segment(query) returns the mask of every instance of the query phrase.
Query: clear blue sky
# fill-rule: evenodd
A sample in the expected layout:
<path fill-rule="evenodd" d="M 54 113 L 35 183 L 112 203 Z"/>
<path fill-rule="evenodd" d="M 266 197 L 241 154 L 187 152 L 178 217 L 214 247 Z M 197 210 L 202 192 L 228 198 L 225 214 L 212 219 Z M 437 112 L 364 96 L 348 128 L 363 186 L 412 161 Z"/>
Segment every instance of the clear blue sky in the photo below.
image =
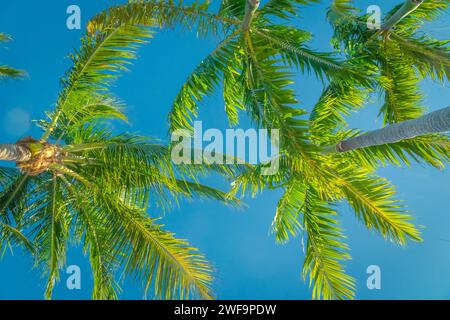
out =
<path fill-rule="evenodd" d="M 348 272 L 358 279 L 358 299 L 440 298 L 450 298 L 450 174 L 448 170 L 440 171 L 427 167 L 415 165 L 411 168 L 402 169 L 391 167 L 381 169 L 380 173 L 393 181 L 398 187 L 399 195 L 406 203 L 419 224 L 424 226 L 424 243 L 401 248 L 385 241 L 375 234 L 367 231 L 356 219 L 353 213 L 344 204 L 340 210 L 341 219 L 347 234 L 353 260 L 347 263 Z M 295 239 L 285 246 L 276 245 L 273 237 L 268 233 L 280 191 L 266 192 L 255 199 L 247 199 L 248 209 L 238 211 L 211 201 L 186 203 L 163 218 L 168 228 L 201 249 L 216 268 L 215 290 L 220 299 L 310 299 L 310 291 L 300 276 L 303 257 L 300 239 Z M 78 46 L 82 31 L 69 31 L 65 26 L 67 6 L 74 4 L 81 6 L 83 23 L 98 11 L 120 1 L 64 0 L 23 1 L 3 0 L 0 15 L 0 31 L 11 34 L 15 39 L 0 51 L 0 61 L 25 69 L 30 77 L 24 81 L 9 81 L 0 85 L 0 142 L 13 142 L 24 136 L 39 134 L 31 120 L 43 118 L 43 111 L 53 108 L 58 89 L 58 81 L 69 65 L 67 55 Z M 118 82 L 114 92 L 127 103 L 131 126 L 117 128 L 167 140 L 167 115 L 172 101 L 186 77 L 217 42 L 213 39 L 198 39 L 195 34 L 172 30 L 160 32 L 152 42 L 140 51 L 140 58 L 134 65 Z M 29 257 L 16 250 L 13 256 L 8 252 L 0 263 L 0 298 L 41 299 L 43 294 L 45 283 Z M 303 10 L 297 24 L 315 34 L 314 47 L 326 51 L 331 49 L 329 43 L 331 31 L 324 19 L 327 0 Z M 66 275 L 62 272 L 62 280 L 55 292 L 55 298 L 64 299 L 89 298 L 92 283 L 89 266 L 86 259 L 78 248 L 72 248 L 67 264 L 78 264 L 82 270 L 82 290 L 69 292 L 65 285 Z M 225 128 L 226 124 L 220 92 L 209 100 L 201 115 L 204 128 Z M 310 109 L 322 90 L 322 85 L 313 78 L 298 76 L 296 85 L 302 107 Z M 450 95 L 449 84 L 443 86 L 427 81 L 422 87 L 426 95 L 426 105 L 431 110 L 447 106 Z M 376 107 L 380 102 L 376 101 L 350 122 L 357 128 L 370 129 L 379 126 L 376 116 Z M 366 288 L 366 267 L 373 264 L 380 265 L 382 273 L 382 289 L 374 292 Z M 125 280 L 121 299 L 142 299 L 141 285 L 130 280 Z M 440 38 L 448 37 L 450 29 L 448 16 L 427 29 Z M 377 1 L 354 1 L 361 9 L 376 3 L 386 12 L 401 0 Z M 248 123 L 244 117 L 242 125 L 245 129 Z"/>

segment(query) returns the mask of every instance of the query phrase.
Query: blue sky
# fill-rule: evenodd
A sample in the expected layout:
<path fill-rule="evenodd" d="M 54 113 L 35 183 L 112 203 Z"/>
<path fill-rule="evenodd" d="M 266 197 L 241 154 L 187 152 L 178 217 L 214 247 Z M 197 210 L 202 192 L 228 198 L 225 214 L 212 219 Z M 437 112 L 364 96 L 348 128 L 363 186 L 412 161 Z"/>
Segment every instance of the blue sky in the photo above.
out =
<path fill-rule="evenodd" d="M 450 299 L 450 212 L 448 204 L 450 197 L 450 175 L 448 170 L 441 171 L 418 165 L 408 168 L 387 167 L 380 170 L 380 174 L 392 180 L 398 187 L 399 197 L 405 201 L 418 224 L 424 226 L 424 244 L 410 244 L 405 249 L 386 242 L 377 235 L 366 230 L 356 219 L 352 211 L 344 205 L 339 209 L 342 223 L 347 235 L 353 259 L 347 263 L 347 271 L 357 279 L 357 299 Z M 189 202 L 167 214 L 163 219 L 169 229 L 203 251 L 216 268 L 215 290 L 219 299 L 310 299 L 311 293 L 300 274 L 303 258 L 300 239 L 295 239 L 286 245 L 276 245 L 269 229 L 281 191 L 266 192 L 254 199 L 246 199 L 249 208 L 239 211 L 211 201 Z M 25 69 L 30 76 L 25 81 L 9 81 L 0 85 L 0 142 L 13 142 L 27 135 L 38 136 L 39 132 L 30 120 L 43 118 L 45 110 L 53 108 L 59 87 L 58 81 L 69 66 L 67 55 L 78 46 L 82 31 L 66 29 L 66 8 L 74 3 L 81 7 L 83 24 L 100 10 L 120 1 L 98 0 L 67 0 L 19 1 L 5 0 L 0 11 L 0 31 L 13 35 L 15 40 L 0 50 L 0 61 Z M 216 39 L 198 39 L 194 33 L 169 30 L 158 33 L 151 43 L 140 50 L 140 58 L 117 83 L 114 92 L 127 103 L 130 127 L 118 125 L 115 130 L 126 130 L 167 140 L 167 115 L 172 101 L 186 77 L 216 43 Z M 41 299 L 46 284 L 38 270 L 32 268 L 32 260 L 17 249 L 14 254 L 6 253 L 0 264 L 0 298 Z M 331 50 L 329 42 L 331 31 L 324 19 L 328 0 L 304 9 L 297 21 L 299 26 L 314 33 L 313 47 L 325 51 Z M 78 248 L 72 248 L 67 263 L 79 265 L 82 271 L 82 290 L 69 291 L 64 284 L 68 276 L 63 273 L 54 297 L 58 299 L 86 299 L 90 297 L 91 277 L 87 260 Z M 205 128 L 227 128 L 220 91 L 213 97 L 208 99 L 200 116 Z M 312 77 L 298 75 L 296 86 L 302 107 L 309 110 L 320 94 L 323 86 Z M 447 106 L 450 96 L 449 83 L 443 86 L 427 80 L 422 86 L 426 96 L 425 105 L 431 110 Z M 368 129 L 379 127 L 380 121 L 375 118 L 379 101 L 375 101 L 350 121 L 355 128 Z M 376 264 L 382 268 L 382 290 L 368 290 L 366 286 L 366 267 Z M 140 284 L 128 279 L 123 282 L 122 299 L 139 299 L 143 296 Z M 440 21 L 428 27 L 428 31 L 441 38 L 449 37 L 448 15 Z M 372 4 L 378 4 L 384 13 L 400 1 L 371 1 L 354 1 L 358 7 L 365 8 Z M 246 128 L 249 122 L 243 117 L 241 127 Z"/>

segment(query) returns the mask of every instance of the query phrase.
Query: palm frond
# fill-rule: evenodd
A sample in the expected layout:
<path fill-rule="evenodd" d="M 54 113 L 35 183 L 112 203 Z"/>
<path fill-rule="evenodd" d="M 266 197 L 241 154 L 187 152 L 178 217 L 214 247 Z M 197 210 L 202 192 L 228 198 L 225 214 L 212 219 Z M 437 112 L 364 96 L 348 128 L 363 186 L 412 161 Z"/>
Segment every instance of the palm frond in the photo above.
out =
<path fill-rule="evenodd" d="M 217 189 L 203 185 L 198 181 L 204 173 L 213 171 L 225 175 L 233 175 L 240 171 L 239 166 L 215 165 L 206 165 L 202 168 L 192 168 L 196 166 L 173 166 L 170 149 L 156 142 L 149 141 L 143 137 L 125 134 L 111 137 L 110 133 L 85 130 L 84 134 L 80 137 L 74 136 L 73 144 L 63 148 L 63 152 L 67 152 L 77 159 L 81 158 L 82 162 L 69 160 L 65 165 L 85 177 L 94 177 L 103 190 L 116 190 L 122 192 L 122 197 L 131 203 L 145 207 L 149 203 L 159 207 L 166 208 L 168 203 L 173 202 L 178 203 L 179 197 L 190 198 L 197 196 L 219 200 L 229 204 L 239 204 L 238 200 Z"/>
<path fill-rule="evenodd" d="M 261 50 L 261 47 L 272 47 L 277 48 L 277 54 L 281 55 L 283 63 L 296 67 L 302 72 L 313 72 L 318 78 L 322 79 L 323 77 L 341 79 L 348 79 L 350 76 L 363 83 L 367 83 L 369 79 L 353 68 L 341 61 L 335 58 L 332 54 L 319 52 L 310 49 L 302 43 L 309 40 L 311 36 L 305 32 L 294 28 L 283 26 L 268 26 L 266 29 L 254 29 L 255 38 L 259 37 L 264 39 L 268 43 L 264 46 L 259 40 L 257 48 Z"/>
<path fill-rule="evenodd" d="M 199 35 L 204 36 L 212 34 L 217 35 L 222 33 L 229 28 L 240 26 L 240 21 L 224 14 L 212 14 L 207 11 L 208 7 L 205 3 L 194 2 L 193 4 L 185 4 L 182 0 L 176 4 L 172 1 L 149 1 L 141 1 L 112 7 L 102 12 L 89 21 L 89 29 L 93 32 L 103 32 L 116 23 L 129 25 L 158 26 L 161 28 L 171 28 L 175 26 L 180 26 L 184 29 L 189 30 L 195 30 Z"/>
<path fill-rule="evenodd" d="M 327 17 L 328 21 L 334 25 L 336 25 L 344 20 L 347 22 L 351 22 L 356 21 L 360 11 L 356 9 L 353 5 L 353 0 L 333 0 L 327 12 Z"/>
<path fill-rule="evenodd" d="M 317 103 L 315 105 L 310 115 L 310 129 L 315 141 L 319 143 L 330 144 L 327 140 L 334 137 L 337 130 L 347 127 L 346 118 L 359 109 L 363 107 L 368 97 L 369 88 L 363 88 L 353 81 L 332 81 L 329 85 L 323 92 Z"/>
<path fill-rule="evenodd" d="M 0 65 L 0 80 L 2 80 L 8 78 L 21 78 L 24 74 L 24 72 L 20 70 L 15 69 L 5 65 Z"/>
<path fill-rule="evenodd" d="M 445 77 L 450 81 L 450 48 L 448 45 L 449 41 L 442 41 L 429 38 L 430 37 L 423 36 L 419 38 L 404 38 L 392 32 L 391 37 L 399 46 L 404 54 L 406 54 L 414 62 L 414 66 L 418 69 L 423 77 L 435 78 L 443 82 Z"/>
<path fill-rule="evenodd" d="M 88 202 L 81 198 L 80 194 L 77 192 L 76 185 L 67 180 L 62 174 L 60 177 L 68 191 L 68 198 L 72 205 L 78 212 L 73 223 L 73 232 L 77 242 L 83 241 L 83 248 L 85 253 L 88 251 L 93 275 L 93 282 L 92 298 L 98 300 L 105 300 L 118 299 L 118 293 L 120 289 L 114 278 L 114 274 L 118 267 L 118 261 L 114 254 L 114 248 L 109 241 L 108 235 L 109 231 L 106 227 L 105 217 L 98 211 L 91 207 Z"/>
<path fill-rule="evenodd" d="M 47 284 L 45 294 L 45 299 L 51 299 L 54 287 L 60 276 L 59 271 L 65 265 L 67 248 L 67 243 L 69 235 L 68 216 L 67 204 L 64 200 L 65 198 L 62 193 L 61 182 L 55 175 L 42 186 L 42 191 L 40 199 L 34 202 L 35 206 L 30 207 L 27 211 L 27 221 L 24 221 L 25 225 L 31 230 L 30 234 L 36 247 L 36 264 L 43 268 L 44 272 L 47 276 Z"/>
<path fill-rule="evenodd" d="M 105 217 L 106 225 L 109 231 L 109 240 L 114 246 L 118 253 L 124 253 L 124 255 L 118 255 L 118 259 L 125 267 L 125 273 L 134 275 L 144 283 L 147 289 L 153 286 L 153 296 L 165 299 L 184 299 L 193 297 L 208 298 L 212 297 L 210 286 L 212 279 L 211 275 L 212 271 L 205 259 L 197 250 L 189 246 L 186 241 L 175 238 L 172 234 L 161 229 L 154 219 L 148 218 L 147 214 L 138 208 L 126 204 L 117 199 L 115 195 L 108 195 L 103 192 L 95 195 L 95 201 L 92 205 L 97 207 Z"/>
<path fill-rule="evenodd" d="M 450 4 L 449 0 L 428 0 L 423 2 L 420 6 L 397 24 L 395 28 L 395 32 L 405 36 L 413 34 L 418 29 L 422 27 L 425 23 L 433 21 L 437 19 L 441 15 L 447 11 Z M 394 8 L 387 14 L 386 19 L 387 19 L 397 11 L 400 5 Z"/>
<path fill-rule="evenodd" d="M 85 99 L 92 99 L 92 94 L 104 93 L 113 80 L 118 76 L 120 72 L 125 71 L 131 60 L 136 59 L 136 52 L 138 45 L 143 43 L 152 36 L 152 32 L 147 28 L 135 26 L 118 24 L 103 33 L 97 33 L 93 36 L 87 36 L 82 39 L 82 45 L 80 50 L 71 55 L 73 66 L 62 81 L 63 88 L 58 98 L 56 108 L 54 113 L 50 115 L 50 119 L 45 126 L 44 124 L 45 132 L 42 138 L 44 140 L 50 137 L 54 130 L 62 131 L 64 123 L 60 123 L 60 119 L 63 115 L 69 119 L 74 117 L 73 113 L 79 114 L 78 108 L 90 104 L 90 100 Z M 111 108 L 105 110 L 107 116 L 111 116 Z M 95 104 L 101 105 L 100 101 Z M 84 102 L 79 100 L 83 98 Z"/>
<path fill-rule="evenodd" d="M 301 229 L 300 216 L 303 209 L 303 204 L 302 200 L 305 196 L 305 189 L 301 179 L 293 179 L 288 184 L 283 195 L 278 203 L 276 213 L 272 225 L 272 232 L 275 234 L 276 242 L 284 243 L 288 241 L 290 236 L 296 237 Z"/>
<path fill-rule="evenodd" d="M 411 222 L 411 216 L 407 214 L 402 204 L 394 198 L 395 194 L 394 188 L 387 180 L 373 176 L 371 173 L 363 169 L 349 168 L 340 171 L 341 177 L 340 184 L 343 192 L 350 205 L 354 210 L 358 218 L 364 222 L 367 228 L 375 230 L 387 239 L 405 246 L 408 238 L 417 241 L 421 241 L 420 233 Z"/>
<path fill-rule="evenodd" d="M 385 102 L 380 111 L 384 118 L 384 124 L 391 124 L 411 119 L 416 118 L 424 113 L 424 109 L 421 105 L 422 97 L 418 87 L 419 80 L 413 69 L 410 65 L 404 63 L 406 58 L 402 53 L 391 47 L 391 49 L 382 62 L 381 69 L 383 80 L 380 84 L 383 88 L 385 93 Z"/>
<path fill-rule="evenodd" d="M 312 3 L 319 3 L 321 0 L 270 0 L 259 10 L 258 14 L 263 15 L 269 15 L 278 17 L 284 19 L 288 19 L 297 16 L 299 10 L 299 6 L 304 5 L 308 5 Z"/>
<path fill-rule="evenodd" d="M 341 262 L 350 259 L 348 252 L 348 247 L 344 241 L 345 237 L 336 219 L 336 212 L 320 199 L 313 189 L 310 188 L 305 192 L 303 212 L 303 231 L 307 240 L 305 258 L 303 269 L 303 275 L 305 278 L 309 276 L 310 284 L 313 288 L 313 299 L 351 299 L 354 297 L 355 285 L 355 281 L 351 276 L 347 275 Z"/>
<path fill-rule="evenodd" d="M 2 190 L 0 196 L 0 216 L 4 222 L 9 222 L 9 217 L 13 217 L 14 219 L 18 219 L 22 214 L 23 211 L 27 206 L 25 198 L 28 188 L 30 188 L 30 178 L 24 174 L 20 174 L 16 170 L 12 175 L 7 177 L 5 176 L 2 177 Z"/>
<path fill-rule="evenodd" d="M 24 71 L 12 68 L 7 65 L 1 65 L 0 63 L 0 80 L 3 80 L 7 78 L 20 78 L 24 76 L 25 72 Z M 11 38 L 9 35 L 0 32 L 0 45 L 2 42 L 6 42 L 11 40 Z"/>
<path fill-rule="evenodd" d="M 238 55 L 239 41 L 237 41 L 238 34 L 234 33 L 222 41 L 219 45 L 213 52 L 208 55 L 186 80 L 174 101 L 170 115 L 170 124 L 171 130 L 190 128 L 192 127 L 192 119 L 198 115 L 198 105 L 205 96 L 210 94 L 218 88 L 224 73 L 229 75 L 230 69 L 229 62 L 234 60 L 236 55 Z M 235 113 L 229 111 L 232 107 L 227 103 L 230 122 L 235 121 Z M 230 100 L 234 96 L 230 96 Z"/>
<path fill-rule="evenodd" d="M 245 8 L 246 0 L 222 0 L 220 4 L 220 7 L 218 13 L 219 15 L 225 17 L 229 17 L 238 20 L 242 20 L 243 16 L 245 12 Z"/>

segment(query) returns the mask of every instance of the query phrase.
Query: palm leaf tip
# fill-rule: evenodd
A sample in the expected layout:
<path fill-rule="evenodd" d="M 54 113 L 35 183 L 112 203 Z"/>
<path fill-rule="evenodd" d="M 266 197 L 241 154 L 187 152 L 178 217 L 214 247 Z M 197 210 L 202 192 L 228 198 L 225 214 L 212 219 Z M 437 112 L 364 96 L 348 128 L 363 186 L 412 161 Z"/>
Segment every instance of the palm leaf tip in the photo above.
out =
<path fill-rule="evenodd" d="M 355 210 L 357 217 L 361 219 L 369 229 L 373 229 L 380 233 L 383 237 L 401 245 L 405 245 L 408 239 L 416 241 L 422 241 L 420 232 L 412 222 L 413 218 L 406 211 L 402 203 L 395 199 L 395 190 L 386 179 L 371 176 L 362 170 L 348 177 L 351 179 L 343 179 L 341 184 L 344 193 L 352 208 Z"/>

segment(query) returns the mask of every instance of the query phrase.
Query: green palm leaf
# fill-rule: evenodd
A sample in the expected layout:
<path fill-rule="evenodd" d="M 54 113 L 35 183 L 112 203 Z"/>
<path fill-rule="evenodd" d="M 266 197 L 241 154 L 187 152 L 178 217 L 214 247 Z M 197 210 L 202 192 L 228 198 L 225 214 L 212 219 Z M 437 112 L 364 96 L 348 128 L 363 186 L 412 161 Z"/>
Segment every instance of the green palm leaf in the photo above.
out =
<path fill-rule="evenodd" d="M 350 299 L 354 297 L 355 284 L 355 280 L 346 274 L 341 262 L 350 259 L 348 252 L 348 248 L 344 241 L 344 237 L 336 219 L 336 212 L 319 199 L 316 193 L 312 189 L 308 189 L 305 193 L 303 215 L 303 225 L 305 236 L 307 240 L 305 258 L 303 269 L 303 274 L 305 278 L 309 275 L 310 285 L 313 285 L 313 298 L 320 299 Z"/>
<path fill-rule="evenodd" d="M 433 21 L 437 19 L 441 15 L 446 12 L 450 4 L 450 0 L 435 0 L 431 1 L 427 0 L 422 3 L 419 7 L 398 23 L 395 28 L 395 32 L 404 35 L 410 35 L 417 30 L 422 27 L 425 23 Z M 387 14 L 386 19 L 387 19 L 398 9 L 400 5 L 395 7 Z"/>
<path fill-rule="evenodd" d="M 260 10 L 259 14 L 264 15 L 272 15 L 283 19 L 287 19 L 298 15 L 298 7 L 301 5 L 307 5 L 313 3 L 317 3 L 321 0 L 269 0 Z"/>
<path fill-rule="evenodd" d="M 113 79 L 117 77 L 121 71 L 127 70 L 130 60 L 135 59 L 137 47 L 151 37 L 152 33 L 149 29 L 135 26 L 118 24 L 110 29 L 108 33 L 98 33 L 93 36 L 86 36 L 82 41 L 82 46 L 80 50 L 72 55 L 73 67 L 62 81 L 63 88 L 60 94 L 55 111 L 49 115 L 50 121 L 41 124 L 45 131 L 42 139 L 45 140 L 50 137 L 54 130 L 64 131 L 64 119 L 78 118 L 83 111 L 89 112 L 89 106 L 103 106 L 103 111 L 106 116 L 117 115 L 118 111 L 107 103 L 103 94 L 99 94 L 107 89 Z M 100 109 L 96 107 L 98 117 Z"/>
<path fill-rule="evenodd" d="M 18 70 L 10 67 L 6 65 L 1 65 L 0 63 L 0 80 L 3 80 L 7 78 L 20 78 L 24 76 L 25 74 L 22 70 Z M 8 35 L 0 32 L 0 45 L 2 42 L 6 42 L 11 40 L 11 37 Z"/>
<path fill-rule="evenodd" d="M 419 241 L 421 240 L 419 231 L 414 226 L 411 222 L 411 216 L 407 215 L 402 204 L 394 198 L 395 190 L 385 179 L 372 176 L 369 172 L 352 168 L 350 173 L 346 168 L 341 174 L 342 178 L 340 182 L 344 195 L 355 212 L 358 218 L 364 222 L 367 228 L 372 229 L 377 231 L 386 238 L 402 245 L 406 244 L 407 239 Z"/>

